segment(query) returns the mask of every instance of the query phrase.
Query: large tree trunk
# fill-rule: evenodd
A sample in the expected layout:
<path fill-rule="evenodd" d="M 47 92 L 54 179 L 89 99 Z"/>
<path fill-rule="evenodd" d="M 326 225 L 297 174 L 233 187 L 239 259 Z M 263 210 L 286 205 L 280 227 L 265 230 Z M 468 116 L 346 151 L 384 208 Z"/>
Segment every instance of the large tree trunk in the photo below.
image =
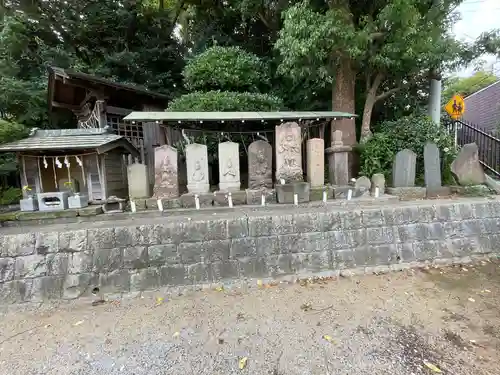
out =
<path fill-rule="evenodd" d="M 332 110 L 334 111 L 347 112 L 353 114 L 355 113 L 355 89 L 356 73 L 349 59 L 341 59 L 337 67 L 335 82 L 332 94 Z M 336 129 L 342 131 L 342 138 L 344 145 L 354 146 L 357 140 L 356 135 L 355 119 L 344 118 L 339 120 L 333 121 L 331 129 L 332 133 L 332 146 L 333 144 L 333 133 Z"/>

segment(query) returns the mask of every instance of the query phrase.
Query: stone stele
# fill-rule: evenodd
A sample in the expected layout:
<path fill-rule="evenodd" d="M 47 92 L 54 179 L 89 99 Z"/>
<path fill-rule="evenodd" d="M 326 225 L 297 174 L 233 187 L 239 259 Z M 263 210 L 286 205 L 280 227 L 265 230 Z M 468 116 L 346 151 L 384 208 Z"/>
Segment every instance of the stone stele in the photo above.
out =
<path fill-rule="evenodd" d="M 146 165 L 138 163 L 133 163 L 127 167 L 127 174 L 128 186 L 129 194 L 130 198 L 149 198 L 151 193 L 150 192 L 150 188 L 147 168 Z"/>
<path fill-rule="evenodd" d="M 178 178 L 178 154 L 176 149 L 168 145 L 163 145 L 154 149 L 154 160 L 155 164 L 154 175 L 155 175 L 153 193 L 153 197 L 158 198 L 173 198 L 178 197 L 179 193 Z"/>
<path fill-rule="evenodd" d="M 207 146 L 205 145 L 193 143 L 186 146 L 186 160 L 187 178 L 188 182 L 187 187 L 189 193 L 207 193 L 210 189 L 209 180 L 208 163 Z"/>
<path fill-rule="evenodd" d="M 371 182 L 369 178 L 365 176 L 361 176 L 356 180 L 355 185 L 355 190 L 359 195 L 363 196 L 367 196 L 370 192 Z"/>
<path fill-rule="evenodd" d="M 267 142 L 263 140 L 258 140 L 251 143 L 248 148 L 248 167 L 249 181 L 248 185 L 250 189 L 272 188 L 272 146 Z"/>
<path fill-rule="evenodd" d="M 476 143 L 471 143 L 463 146 L 455 159 L 451 165 L 451 170 L 456 177 L 460 185 L 475 185 L 482 184 L 486 182 L 485 174 L 481 163 L 479 162 L 478 147 Z"/>
<path fill-rule="evenodd" d="M 408 149 L 405 149 L 400 151 L 396 154 L 393 166 L 393 187 L 415 187 L 416 162 L 416 154 L 412 151 Z"/>
<path fill-rule="evenodd" d="M 424 147 L 424 166 L 425 184 L 427 188 L 432 189 L 439 188 L 442 186 L 441 173 L 441 166 L 440 151 L 438 147 L 435 143 L 427 142 Z"/>
<path fill-rule="evenodd" d="M 310 184 L 312 188 L 313 187 L 323 186 L 324 184 L 325 167 L 324 162 L 324 140 L 319 138 L 314 138 L 308 140 L 306 144 L 307 160 L 307 180 Z"/>
<path fill-rule="evenodd" d="M 384 174 L 380 173 L 377 173 L 372 176 L 371 181 L 371 190 L 372 194 L 375 194 L 375 188 L 379 187 L 379 195 L 381 195 L 385 193 L 385 178 Z"/>
<path fill-rule="evenodd" d="M 338 186 L 346 186 L 349 182 L 349 154 L 353 149 L 349 146 L 344 146 L 342 140 L 342 131 L 337 130 L 332 133 L 332 140 L 331 147 L 327 148 L 325 151 L 328 157 L 329 179 L 330 184 Z"/>
<path fill-rule="evenodd" d="M 241 185 L 240 180 L 239 146 L 239 144 L 234 142 L 224 142 L 218 144 L 219 166 L 219 189 L 224 191 L 227 190 L 239 190 Z"/>
<path fill-rule="evenodd" d="M 301 137 L 301 130 L 297 123 L 292 122 L 288 122 L 276 127 L 276 180 L 279 183 L 281 179 L 284 179 L 286 183 L 301 181 L 303 180 L 302 162 Z"/>

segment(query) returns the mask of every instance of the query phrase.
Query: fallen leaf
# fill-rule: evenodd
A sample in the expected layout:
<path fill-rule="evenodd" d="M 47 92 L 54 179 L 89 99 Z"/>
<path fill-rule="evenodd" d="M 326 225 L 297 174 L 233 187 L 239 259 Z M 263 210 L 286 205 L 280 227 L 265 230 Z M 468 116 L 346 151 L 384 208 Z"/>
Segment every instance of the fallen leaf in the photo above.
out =
<path fill-rule="evenodd" d="M 471 298 L 468 298 L 468 301 L 473 302 L 475 302 L 475 299 Z"/>
<path fill-rule="evenodd" d="M 308 303 L 303 303 L 300 307 L 302 310 L 307 311 L 311 310 L 312 308 L 312 303 L 310 302 L 306 302 Z"/>
<path fill-rule="evenodd" d="M 331 343 L 335 343 L 335 341 L 331 336 L 327 335 L 323 335 L 323 339 L 324 339 L 329 342 Z"/>
<path fill-rule="evenodd" d="M 431 363 L 426 361 L 424 361 L 424 365 L 434 372 L 437 373 L 442 373 L 442 372 L 438 367 Z"/>
<path fill-rule="evenodd" d="M 180 332 L 176 332 L 171 336 L 174 338 L 176 338 L 180 336 Z"/>
<path fill-rule="evenodd" d="M 224 291 L 224 287 L 222 286 L 217 287 L 215 290 L 218 292 L 220 292 Z"/>
<path fill-rule="evenodd" d="M 248 358 L 246 357 L 244 357 L 239 360 L 239 369 L 242 370 L 246 367 Z"/>
<path fill-rule="evenodd" d="M 84 321 L 82 320 L 78 321 L 74 324 L 74 326 L 78 326 L 84 323 Z"/>
<path fill-rule="evenodd" d="M 156 304 L 159 305 L 163 303 L 164 299 L 163 297 L 157 297 L 156 300 Z"/>
<path fill-rule="evenodd" d="M 257 280 L 257 285 L 258 287 L 262 287 L 263 285 L 263 281 L 261 280 Z"/>

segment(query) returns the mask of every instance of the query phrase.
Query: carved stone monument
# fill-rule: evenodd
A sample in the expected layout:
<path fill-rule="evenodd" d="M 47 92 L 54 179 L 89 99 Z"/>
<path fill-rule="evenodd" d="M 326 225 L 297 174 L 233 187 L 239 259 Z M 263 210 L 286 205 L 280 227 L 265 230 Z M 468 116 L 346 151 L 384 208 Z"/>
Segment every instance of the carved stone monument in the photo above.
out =
<path fill-rule="evenodd" d="M 178 197 L 179 193 L 178 178 L 178 154 L 176 149 L 165 144 L 164 146 L 156 147 L 154 151 L 155 165 L 155 171 L 154 169 L 155 179 L 153 193 L 153 197 L 158 198 L 173 198 Z"/>
<path fill-rule="evenodd" d="M 427 142 L 424 147 L 424 168 L 425 184 L 427 188 L 440 188 L 442 183 L 441 182 L 441 166 L 440 151 L 437 145 L 434 143 Z"/>
<path fill-rule="evenodd" d="M 249 184 L 248 182 L 249 189 L 272 188 L 272 146 L 267 142 L 263 140 L 258 140 L 251 143 L 248 148 L 248 164 Z"/>
<path fill-rule="evenodd" d="M 380 173 L 377 173 L 372 176 L 371 181 L 371 191 L 372 195 L 375 195 L 375 189 L 378 188 L 379 194 L 379 196 L 382 196 L 385 192 L 385 178 L 384 174 Z"/>
<path fill-rule="evenodd" d="M 301 130 L 297 123 L 292 122 L 288 122 L 276 127 L 276 180 L 278 184 L 282 178 L 286 183 L 303 181 L 302 161 L 301 140 Z"/>
<path fill-rule="evenodd" d="M 224 191 L 229 190 L 239 190 L 241 185 L 240 180 L 239 148 L 239 144 L 234 142 L 224 142 L 218 144 L 219 166 L 219 189 Z"/>
<path fill-rule="evenodd" d="M 187 186 L 189 193 L 206 193 L 210 191 L 208 168 L 207 146 L 205 145 L 193 143 L 186 146 L 186 165 L 188 182 Z"/>
<path fill-rule="evenodd" d="M 448 196 L 452 193 L 450 187 L 442 187 L 441 162 L 440 151 L 438 147 L 435 143 L 428 142 L 424 147 L 424 172 L 426 189 L 426 193 L 427 197 L 437 197 Z"/>
<path fill-rule="evenodd" d="M 370 194 L 371 182 L 369 178 L 365 176 L 361 176 L 356 180 L 355 185 L 355 195 L 356 197 L 361 196 L 367 196 Z"/>
<path fill-rule="evenodd" d="M 484 184 L 486 181 L 484 170 L 479 160 L 478 147 L 476 143 L 465 144 L 461 149 L 459 153 L 451 165 L 451 169 L 458 181 L 460 185 L 473 185 Z"/>
<path fill-rule="evenodd" d="M 424 199 L 426 195 L 426 188 L 422 187 L 415 187 L 416 163 L 416 154 L 412 151 L 408 149 L 404 149 L 397 153 L 394 160 L 392 177 L 393 181 L 393 186 L 386 189 L 389 194 L 398 196 L 402 200 Z"/>
<path fill-rule="evenodd" d="M 314 138 L 308 140 L 306 144 L 307 160 L 307 180 L 312 187 L 324 186 L 324 140 L 319 138 Z"/>
<path fill-rule="evenodd" d="M 416 154 L 412 151 L 408 149 L 405 149 L 400 151 L 396 154 L 393 166 L 393 187 L 415 187 L 416 162 Z"/>
<path fill-rule="evenodd" d="M 353 149 L 349 146 L 344 146 L 342 140 L 342 133 L 339 129 L 332 133 L 332 146 L 324 151 L 328 154 L 329 174 L 329 180 L 330 184 L 340 186 L 347 186 L 349 182 L 349 158 L 348 160 L 349 153 Z"/>
<path fill-rule="evenodd" d="M 143 164 L 137 163 L 133 163 L 127 167 L 127 174 L 129 197 L 132 198 L 149 198 L 151 194 L 150 189 L 147 167 Z"/>

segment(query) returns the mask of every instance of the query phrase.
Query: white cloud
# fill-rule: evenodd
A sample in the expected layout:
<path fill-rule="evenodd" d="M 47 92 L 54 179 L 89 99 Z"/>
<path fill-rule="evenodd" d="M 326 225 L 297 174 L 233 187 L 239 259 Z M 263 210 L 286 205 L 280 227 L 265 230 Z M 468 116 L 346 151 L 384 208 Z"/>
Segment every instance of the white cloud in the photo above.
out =
<path fill-rule="evenodd" d="M 500 29 L 500 0 L 465 0 L 457 9 L 461 16 L 461 20 L 456 23 L 453 28 L 453 32 L 458 39 L 471 42 L 481 35 L 484 32 L 494 29 Z M 487 55 L 481 58 L 487 62 L 485 68 L 489 69 L 492 67 L 495 71 L 500 71 L 500 64 L 495 56 Z M 473 72 L 473 66 L 469 66 L 455 73 L 461 76 L 470 76 Z"/>

